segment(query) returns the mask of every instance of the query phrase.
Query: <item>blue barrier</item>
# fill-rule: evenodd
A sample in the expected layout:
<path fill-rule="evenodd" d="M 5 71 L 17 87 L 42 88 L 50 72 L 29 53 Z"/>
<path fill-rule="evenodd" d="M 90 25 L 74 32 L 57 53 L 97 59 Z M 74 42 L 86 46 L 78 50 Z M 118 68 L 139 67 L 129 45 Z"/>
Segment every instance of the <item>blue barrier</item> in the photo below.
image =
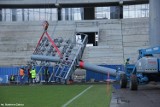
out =
<path fill-rule="evenodd" d="M 17 83 L 20 82 L 19 69 L 22 67 L 20 66 L 14 66 L 12 67 L 0 67 L 0 75 L 2 76 L 1 79 L 2 81 L 2 79 L 5 80 L 5 79 L 2 78 L 5 78 L 7 75 L 7 81 L 5 81 L 5 83 L 9 83 L 9 81 L 8 81 L 11 75 L 14 75 L 15 76 L 15 80 Z M 39 78 L 40 76 L 41 80 L 44 80 L 44 74 L 43 76 L 44 73 L 43 72 L 45 68 L 42 68 L 41 74 L 40 72 L 39 74 Z M 28 80 L 28 72 L 29 71 L 25 70 L 24 82 L 27 82 Z M 53 67 L 50 67 L 48 68 L 50 75 L 53 71 Z M 40 69 L 40 66 L 37 66 L 36 69 L 37 74 Z"/>
<path fill-rule="evenodd" d="M 0 75 L 0 84 L 8 83 L 8 75 Z"/>
<path fill-rule="evenodd" d="M 18 66 L 14 67 L 0 67 L 0 75 L 10 75 L 8 76 L 13 75 L 18 75 L 18 72 L 20 67 Z"/>
<path fill-rule="evenodd" d="M 9 79 L 11 75 L 15 75 L 16 77 L 16 81 L 18 82 L 20 81 L 19 72 L 20 66 L 17 66 L 13 67 L 0 67 L 0 75 L 4 78 L 6 76 L 8 76 Z M 94 72 L 87 70 L 86 73 L 86 81 L 88 81 L 94 78 L 96 82 L 97 81 L 106 81 L 107 79 L 107 75 L 106 75 L 99 73 Z M 124 68 L 123 65 L 100 65 L 100 66 L 116 69 L 118 66 L 122 72 L 123 70 L 124 72 Z M 39 75 L 41 80 L 44 81 L 45 78 L 43 74 L 44 68 L 42 68 L 42 70 L 40 74 Z M 24 80 L 26 83 L 28 80 L 28 71 L 25 71 L 25 75 Z M 53 71 L 53 67 L 49 67 L 49 73 L 51 74 Z M 40 66 L 37 66 L 36 68 L 37 74 L 40 69 Z M 110 76 L 110 79 L 115 79 L 115 78 L 114 76 Z M 55 68 L 55 72 L 56 70 L 58 68 Z M 51 81 L 55 80 L 53 79 L 53 77 Z M 7 81 L 9 80 L 5 81 L 5 82 L 9 82 Z"/>

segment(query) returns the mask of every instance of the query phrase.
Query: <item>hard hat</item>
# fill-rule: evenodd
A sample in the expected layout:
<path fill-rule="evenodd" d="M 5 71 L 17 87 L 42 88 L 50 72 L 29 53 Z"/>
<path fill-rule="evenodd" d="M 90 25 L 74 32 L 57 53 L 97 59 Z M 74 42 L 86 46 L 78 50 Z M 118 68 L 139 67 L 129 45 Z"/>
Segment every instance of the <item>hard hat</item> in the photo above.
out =
<path fill-rule="evenodd" d="M 129 58 L 125 59 L 128 61 L 131 59 Z"/>
<path fill-rule="evenodd" d="M 36 67 L 32 67 L 32 70 L 36 69 L 34 68 Z"/>

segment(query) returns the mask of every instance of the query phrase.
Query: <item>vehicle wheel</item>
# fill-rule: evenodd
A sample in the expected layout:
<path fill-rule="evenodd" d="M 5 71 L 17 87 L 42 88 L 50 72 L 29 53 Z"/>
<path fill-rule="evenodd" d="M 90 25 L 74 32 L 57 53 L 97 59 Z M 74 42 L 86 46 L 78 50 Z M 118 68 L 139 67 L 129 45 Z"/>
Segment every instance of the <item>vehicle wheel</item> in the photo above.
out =
<path fill-rule="evenodd" d="M 138 88 L 138 83 L 137 76 L 135 75 L 131 75 L 130 82 L 130 89 L 133 90 L 137 90 Z"/>
<path fill-rule="evenodd" d="M 121 75 L 120 84 L 121 88 L 126 88 L 127 86 L 127 78 L 126 74 L 122 74 L 124 75 Z"/>

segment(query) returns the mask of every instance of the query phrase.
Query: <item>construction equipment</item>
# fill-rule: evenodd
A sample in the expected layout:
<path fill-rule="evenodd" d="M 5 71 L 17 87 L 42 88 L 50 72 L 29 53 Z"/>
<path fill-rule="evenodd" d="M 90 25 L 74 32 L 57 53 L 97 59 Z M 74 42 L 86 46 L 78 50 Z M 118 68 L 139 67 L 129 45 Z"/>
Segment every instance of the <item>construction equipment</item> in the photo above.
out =
<path fill-rule="evenodd" d="M 129 80 L 129 86 L 131 90 L 137 90 L 138 88 L 138 84 L 146 84 L 150 82 L 151 81 L 156 81 L 154 82 L 160 81 L 160 46 L 158 46 L 154 47 L 145 49 L 140 49 L 139 52 L 138 60 L 137 61 L 134 65 L 128 64 L 125 66 L 125 74 L 122 75 L 121 78 L 120 82 L 121 88 L 125 88 L 127 87 L 127 83 Z"/>
<path fill-rule="evenodd" d="M 70 78 L 75 70 L 79 67 L 82 68 L 96 72 L 102 73 L 108 75 L 106 74 L 110 73 L 110 75 L 117 76 L 115 75 L 123 73 L 125 72 L 121 72 L 114 69 L 106 68 L 95 65 L 81 61 L 83 60 L 81 59 L 85 48 L 88 41 L 88 35 L 79 33 L 78 35 L 82 37 L 77 39 L 75 38 L 76 34 L 71 38 L 67 40 L 63 40 L 63 38 L 52 39 L 47 32 L 47 28 L 49 27 L 44 27 L 45 29 L 40 39 L 32 56 L 31 57 L 30 65 L 33 66 L 41 66 L 40 71 L 39 69 L 38 76 L 42 70 L 45 66 L 50 66 L 54 61 L 54 71 L 51 75 L 49 79 L 50 82 L 52 77 L 53 79 L 54 77 L 54 81 L 62 83 L 66 83 Z"/>

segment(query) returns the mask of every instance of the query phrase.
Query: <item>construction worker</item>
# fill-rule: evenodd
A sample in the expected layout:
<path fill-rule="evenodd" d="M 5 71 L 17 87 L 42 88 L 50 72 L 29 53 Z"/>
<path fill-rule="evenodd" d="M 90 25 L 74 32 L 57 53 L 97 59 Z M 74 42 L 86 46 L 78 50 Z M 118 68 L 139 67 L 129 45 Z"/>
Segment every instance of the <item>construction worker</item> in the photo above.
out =
<path fill-rule="evenodd" d="M 36 71 L 34 67 L 33 67 L 31 71 L 30 70 L 32 82 L 34 85 L 36 76 Z"/>
<path fill-rule="evenodd" d="M 43 24 L 44 30 L 46 31 L 47 30 L 49 25 L 48 21 L 44 21 Z"/>
<path fill-rule="evenodd" d="M 129 64 L 130 58 L 127 58 L 125 62 L 125 65 Z"/>
<path fill-rule="evenodd" d="M 49 72 L 48 67 L 45 67 L 44 71 L 45 83 L 48 83 L 49 76 Z"/>
<path fill-rule="evenodd" d="M 28 70 L 28 85 L 31 81 L 31 75 L 30 70 L 31 72 L 31 67 L 29 67 Z"/>
<path fill-rule="evenodd" d="M 20 80 L 20 84 L 24 84 L 24 78 L 25 74 L 24 69 L 22 66 L 19 71 Z"/>
<path fill-rule="evenodd" d="M 130 58 L 127 58 L 125 61 L 124 68 L 126 73 L 127 72 L 128 72 L 127 68 L 128 66 L 127 65 L 129 64 Z"/>
<path fill-rule="evenodd" d="M 10 82 L 12 85 L 15 81 L 15 77 L 16 76 L 12 75 L 10 77 Z"/>

